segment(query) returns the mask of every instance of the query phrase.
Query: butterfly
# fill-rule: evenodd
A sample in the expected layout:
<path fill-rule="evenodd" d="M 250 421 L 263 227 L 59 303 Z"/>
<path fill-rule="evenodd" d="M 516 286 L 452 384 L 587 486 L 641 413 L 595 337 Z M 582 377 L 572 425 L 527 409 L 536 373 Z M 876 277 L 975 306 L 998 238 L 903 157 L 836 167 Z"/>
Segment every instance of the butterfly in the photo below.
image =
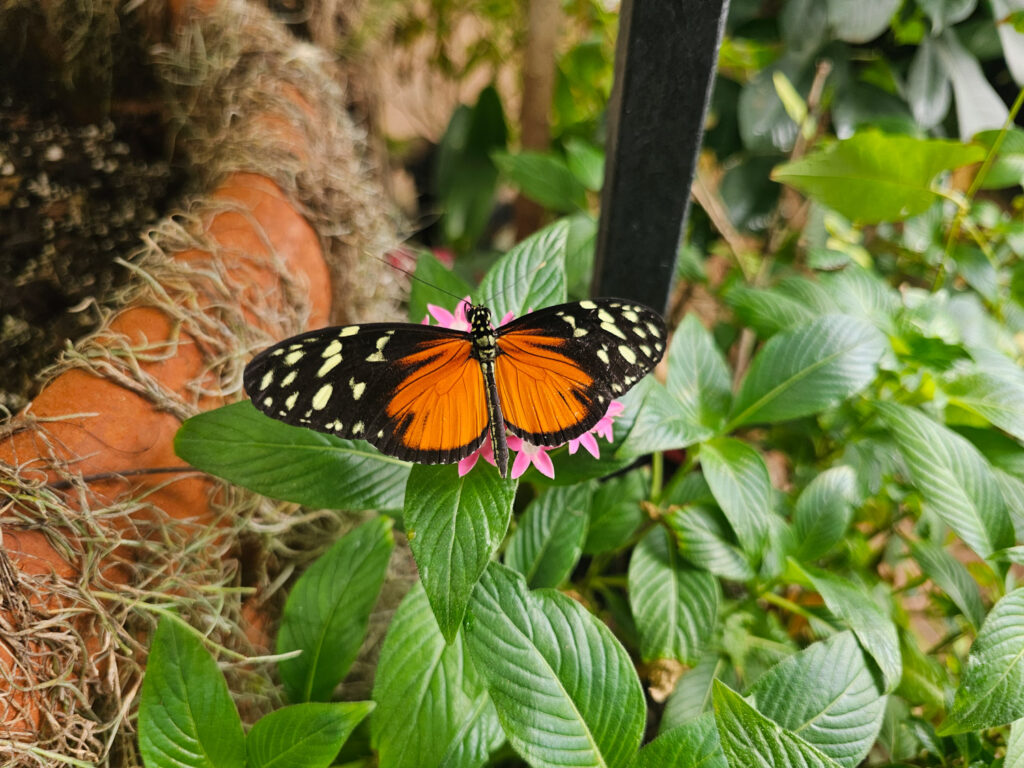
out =
<path fill-rule="evenodd" d="M 280 421 L 349 439 L 364 439 L 383 453 L 405 460 L 429 464 L 457 462 L 474 452 L 489 438 L 500 475 L 506 478 L 508 462 L 507 432 L 537 446 L 557 446 L 594 428 L 614 399 L 629 390 L 663 358 L 667 329 L 660 315 L 645 306 L 616 299 L 599 299 L 562 304 L 533 311 L 494 329 L 488 307 L 469 304 L 466 313 L 470 331 L 405 323 L 376 323 L 325 328 L 291 337 L 261 352 L 245 367 L 244 386 L 257 410 Z"/>

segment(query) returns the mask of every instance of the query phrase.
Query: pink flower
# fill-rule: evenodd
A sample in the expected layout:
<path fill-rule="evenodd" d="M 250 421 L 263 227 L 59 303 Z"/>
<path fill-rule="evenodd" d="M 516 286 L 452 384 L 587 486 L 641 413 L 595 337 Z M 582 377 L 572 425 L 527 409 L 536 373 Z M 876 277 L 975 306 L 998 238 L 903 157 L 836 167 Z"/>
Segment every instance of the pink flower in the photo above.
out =
<path fill-rule="evenodd" d="M 570 455 L 574 455 L 581 446 L 587 450 L 594 458 L 600 458 L 599 447 L 595 435 L 603 437 L 610 442 L 613 441 L 613 420 L 625 409 L 620 401 L 612 401 L 605 414 L 591 430 L 577 438 L 568 441 Z"/>
<path fill-rule="evenodd" d="M 471 326 L 466 318 L 466 310 L 470 303 L 470 297 L 466 295 L 458 304 L 454 313 L 441 306 L 431 304 L 427 305 L 429 314 L 425 316 L 421 324 L 430 325 L 431 315 L 440 326 L 454 330 L 469 331 Z"/>
<path fill-rule="evenodd" d="M 533 445 L 513 435 L 508 435 L 509 449 L 517 451 L 516 457 L 513 463 L 510 475 L 512 479 L 517 479 L 524 474 L 531 464 L 542 474 L 550 478 L 554 478 L 554 468 L 551 458 L 546 454 L 550 447 Z"/>

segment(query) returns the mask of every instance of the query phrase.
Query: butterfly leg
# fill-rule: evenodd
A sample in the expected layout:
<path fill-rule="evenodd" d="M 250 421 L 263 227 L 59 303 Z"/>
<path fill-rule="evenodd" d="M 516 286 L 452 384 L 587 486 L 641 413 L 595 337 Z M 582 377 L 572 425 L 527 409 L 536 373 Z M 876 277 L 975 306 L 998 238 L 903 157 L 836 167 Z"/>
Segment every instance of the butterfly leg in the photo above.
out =
<path fill-rule="evenodd" d="M 508 449 L 503 415 L 495 381 L 494 360 L 487 360 L 481 362 L 486 391 L 486 397 L 489 421 L 489 437 L 496 464 L 500 475 L 503 479 L 507 477 L 508 465 Z"/>

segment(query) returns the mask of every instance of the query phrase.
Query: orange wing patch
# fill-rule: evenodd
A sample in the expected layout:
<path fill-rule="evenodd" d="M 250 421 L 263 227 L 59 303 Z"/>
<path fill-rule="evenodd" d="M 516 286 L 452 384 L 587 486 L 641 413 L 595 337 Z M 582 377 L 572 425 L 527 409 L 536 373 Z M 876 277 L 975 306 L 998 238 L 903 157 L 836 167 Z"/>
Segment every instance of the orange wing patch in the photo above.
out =
<path fill-rule="evenodd" d="M 434 451 L 464 455 L 477 445 L 487 429 L 488 416 L 483 378 L 479 363 L 471 356 L 471 340 L 459 338 L 420 343 L 417 351 L 400 359 L 401 367 L 414 369 L 398 384 L 386 407 L 387 417 L 396 424 L 401 444 L 416 451 Z"/>
<path fill-rule="evenodd" d="M 540 335 L 527 331 L 513 331 L 499 336 L 500 353 L 496 361 L 496 383 L 505 421 L 515 434 L 528 438 L 535 444 L 556 445 L 580 434 L 592 426 L 603 413 L 603 408 L 596 416 L 590 393 L 595 380 L 569 358 L 554 349 L 564 344 L 565 339 Z"/>

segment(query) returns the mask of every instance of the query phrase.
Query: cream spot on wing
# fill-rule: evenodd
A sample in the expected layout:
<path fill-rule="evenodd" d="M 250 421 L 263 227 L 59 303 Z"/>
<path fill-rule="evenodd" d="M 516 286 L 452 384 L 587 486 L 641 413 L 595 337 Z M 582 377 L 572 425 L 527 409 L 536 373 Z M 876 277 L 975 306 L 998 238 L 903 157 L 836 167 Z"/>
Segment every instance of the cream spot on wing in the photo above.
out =
<path fill-rule="evenodd" d="M 602 348 L 596 351 L 596 355 L 601 361 L 603 363 L 607 366 L 610 362 L 610 359 L 607 353 L 606 349 Z"/>
<path fill-rule="evenodd" d="M 653 351 L 649 346 L 645 345 L 639 345 L 639 349 L 642 351 L 645 356 L 649 358 L 653 356 Z"/>
<path fill-rule="evenodd" d="M 575 328 L 576 324 L 576 318 L 572 315 L 568 315 L 562 312 L 556 314 L 563 320 L 571 326 Z"/>
<path fill-rule="evenodd" d="M 339 353 L 327 359 L 326 359 L 317 372 L 317 377 L 323 377 L 342 361 L 342 357 Z"/>
<path fill-rule="evenodd" d="M 636 312 L 630 309 L 622 311 L 622 315 L 631 322 L 635 323 L 639 321 L 639 317 Z"/>
<path fill-rule="evenodd" d="M 279 356 L 283 354 L 285 350 L 284 348 L 278 348 L 271 353 L 271 356 Z"/>
<path fill-rule="evenodd" d="M 366 358 L 366 362 L 383 362 L 384 358 L 382 353 L 384 348 L 390 339 L 390 333 L 388 333 L 378 339 L 376 343 L 376 352 L 373 353 Z"/>
<path fill-rule="evenodd" d="M 335 339 L 324 349 L 321 356 L 324 358 L 329 358 L 338 355 L 339 357 L 342 350 L 342 345 L 339 340 Z"/>
<path fill-rule="evenodd" d="M 299 392 L 294 392 L 285 400 L 285 408 L 289 411 L 293 408 L 297 400 Z"/>
<path fill-rule="evenodd" d="M 655 324 L 651 322 L 646 322 L 647 328 L 648 328 L 652 335 L 656 338 L 660 336 L 660 330 Z"/>
<path fill-rule="evenodd" d="M 334 420 L 334 421 L 326 425 L 326 427 L 340 433 L 343 427 L 342 423 L 338 420 Z"/>
<path fill-rule="evenodd" d="M 635 352 L 629 347 L 625 345 L 619 345 L 618 350 L 620 355 L 631 365 L 636 363 L 637 358 Z"/>
<path fill-rule="evenodd" d="M 353 425 L 352 430 L 352 435 L 357 435 L 362 433 L 364 429 L 364 423 L 360 421 Z"/>
<path fill-rule="evenodd" d="M 346 326 L 348 327 L 341 328 L 338 333 L 338 336 L 342 338 L 354 335 L 359 332 L 359 326 Z"/>
<path fill-rule="evenodd" d="M 283 388 L 290 386 L 297 376 L 297 371 L 291 370 L 282 381 L 280 385 Z"/>
<path fill-rule="evenodd" d="M 357 382 L 354 378 L 350 378 L 349 384 L 354 400 L 359 400 L 364 392 L 366 387 L 366 382 Z"/>
<path fill-rule="evenodd" d="M 263 405 L 268 408 L 272 406 L 273 404 L 273 399 L 270 397 L 266 397 L 263 401 Z"/>
<path fill-rule="evenodd" d="M 601 328 L 607 332 L 620 338 L 624 340 L 627 338 L 619 328 L 613 323 L 605 322 L 601 322 Z"/>
<path fill-rule="evenodd" d="M 260 384 L 260 390 L 264 390 L 269 387 L 273 380 L 273 370 L 268 370 L 262 378 Z"/>
<path fill-rule="evenodd" d="M 290 366 L 291 366 L 298 362 L 305 354 L 301 351 L 293 351 L 287 355 L 284 359 L 284 364 Z"/>
<path fill-rule="evenodd" d="M 610 323 L 614 324 L 615 320 L 614 316 L 610 313 L 603 309 L 598 311 L 598 316 L 599 320 L 603 323 Z"/>
<path fill-rule="evenodd" d="M 382 438 L 384 434 L 384 432 L 383 430 L 379 430 L 377 434 L 377 438 Z"/>
<path fill-rule="evenodd" d="M 579 306 L 584 309 L 591 310 L 595 309 L 598 307 L 593 301 L 586 300 L 579 302 Z"/>
<path fill-rule="evenodd" d="M 588 333 L 587 329 L 583 328 L 575 328 L 573 332 L 573 337 L 578 338 L 586 336 Z"/>
<path fill-rule="evenodd" d="M 326 384 L 321 387 L 313 397 L 311 405 L 316 410 L 322 410 L 329 402 L 333 389 L 333 385 L 329 384 Z"/>

